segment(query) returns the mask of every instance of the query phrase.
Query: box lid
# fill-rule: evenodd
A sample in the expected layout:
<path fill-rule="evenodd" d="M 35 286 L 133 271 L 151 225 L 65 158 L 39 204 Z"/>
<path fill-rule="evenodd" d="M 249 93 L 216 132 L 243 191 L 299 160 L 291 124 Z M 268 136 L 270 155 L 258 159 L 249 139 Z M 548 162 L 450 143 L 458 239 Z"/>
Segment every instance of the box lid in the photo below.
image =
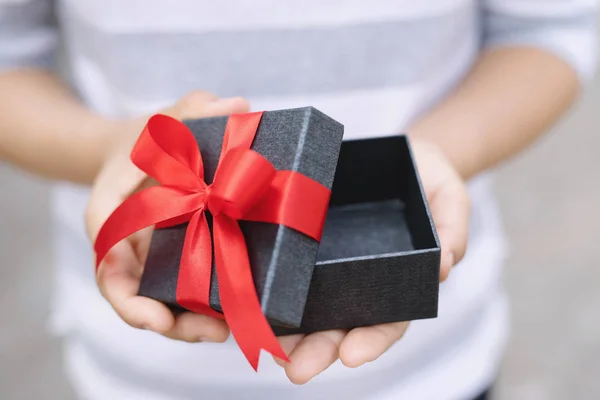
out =
<path fill-rule="evenodd" d="M 319 246 L 318 242 L 288 227 L 260 222 L 240 221 L 240 225 L 245 237 L 254 280 L 263 311 L 271 323 L 282 326 L 295 327 L 300 325 Z M 279 170 L 291 170 L 303 174 L 331 190 L 343 136 L 343 125 L 312 107 L 285 110 L 269 111 L 264 113 L 251 148 L 264 156 Z M 180 257 L 186 225 L 181 225 L 174 228 L 155 230 L 139 293 L 176 306 L 175 291 Z M 202 155 L 206 182 L 211 184 L 219 159 L 227 116 L 184 121 L 194 134 Z M 219 296 L 218 277 L 213 266 L 210 299 L 211 307 L 221 312 Z"/>

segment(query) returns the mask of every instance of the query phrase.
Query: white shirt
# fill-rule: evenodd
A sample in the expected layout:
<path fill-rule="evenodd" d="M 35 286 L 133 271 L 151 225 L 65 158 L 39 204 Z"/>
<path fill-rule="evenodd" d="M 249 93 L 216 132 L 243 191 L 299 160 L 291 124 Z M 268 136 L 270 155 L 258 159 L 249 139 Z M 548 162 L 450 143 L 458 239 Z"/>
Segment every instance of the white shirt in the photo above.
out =
<path fill-rule="evenodd" d="M 396 134 L 446 96 L 459 83 L 483 49 L 511 44 L 535 46 L 549 50 L 571 63 L 583 81 L 591 77 L 595 63 L 594 44 L 595 0 L 434 0 L 418 2 L 410 0 L 251 1 L 165 0 L 61 0 L 56 3 L 58 22 L 48 18 L 53 4 L 44 0 L 0 1 L 0 38 L 11 38 L 0 42 L 0 69 L 26 65 L 48 67 L 60 40 L 67 53 L 63 63 L 85 104 L 104 115 L 126 117 L 155 111 L 194 89 L 208 90 L 220 96 L 246 96 L 256 111 L 312 105 L 346 125 L 345 139 Z M 67 369 L 80 396 L 91 399 L 289 399 L 345 398 L 350 399 L 465 399 L 476 395 L 494 381 L 508 332 L 507 303 L 500 278 L 506 246 L 488 176 L 480 176 L 468 184 L 472 200 L 471 232 L 467 255 L 440 287 L 439 318 L 412 322 L 404 338 L 377 361 L 351 371 L 338 363 L 304 387 L 293 387 L 270 357 L 262 357 L 259 374 L 253 373 L 234 344 L 190 344 L 173 341 L 149 332 L 136 330 L 123 323 L 97 291 L 93 277 L 93 255 L 82 226 L 88 189 L 59 183 L 53 195 L 54 233 L 58 267 L 52 321 L 53 332 L 66 337 Z"/>

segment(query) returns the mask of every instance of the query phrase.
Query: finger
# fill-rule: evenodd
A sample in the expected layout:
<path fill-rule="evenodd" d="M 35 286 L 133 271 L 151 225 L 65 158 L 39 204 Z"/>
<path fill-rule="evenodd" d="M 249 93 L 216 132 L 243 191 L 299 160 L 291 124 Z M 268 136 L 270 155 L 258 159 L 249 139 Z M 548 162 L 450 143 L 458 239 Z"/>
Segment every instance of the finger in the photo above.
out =
<path fill-rule="evenodd" d="M 161 333 L 169 331 L 174 326 L 174 318 L 170 310 L 162 303 L 145 297 L 137 296 L 142 268 L 132 248 L 127 241 L 122 241 L 113 247 L 99 267 L 97 275 L 98 286 L 100 291 L 117 313 L 125 322 L 134 327 L 146 329 Z"/>
<path fill-rule="evenodd" d="M 306 336 L 303 334 L 297 334 L 293 335 L 289 335 L 280 337 L 278 339 L 285 354 L 290 355 L 295 348 L 302 340 Z M 277 357 L 273 357 L 276 363 L 284 368 L 288 363 L 281 359 Z"/>
<path fill-rule="evenodd" d="M 188 93 L 179 99 L 170 109 L 171 111 L 176 112 L 183 112 L 181 111 L 189 112 L 194 109 L 201 109 L 207 104 L 218 100 L 219 98 L 217 95 L 209 92 L 199 90 L 195 90 Z"/>
<path fill-rule="evenodd" d="M 340 330 L 331 330 L 310 334 L 304 337 L 296 346 L 289 356 L 291 362 L 285 365 L 285 370 L 287 375 L 291 382 L 298 384 L 304 384 L 325 370 L 338 359 L 339 347 L 346 333 Z"/>
<path fill-rule="evenodd" d="M 440 242 L 442 252 L 441 259 L 441 267 L 440 278 L 442 281 L 446 279 L 452 267 L 461 260 L 465 253 L 468 239 L 468 233 L 470 209 L 470 203 L 466 187 L 458 177 L 450 177 L 443 182 L 430 203 L 431 210 Z"/>
<path fill-rule="evenodd" d="M 229 330 L 225 321 L 220 320 L 203 315 L 186 312 L 176 316 L 174 326 L 168 332 L 163 333 L 167 337 L 188 342 L 224 342 L 229 337 Z"/>
<path fill-rule="evenodd" d="M 232 114 L 249 112 L 249 103 L 244 99 L 240 97 L 235 98 L 228 98 L 216 100 L 216 101 L 204 104 L 202 107 L 198 106 L 194 107 L 192 105 L 188 105 L 189 108 L 181 110 L 180 115 L 181 119 L 202 118 L 216 116 L 224 116 Z"/>
<path fill-rule="evenodd" d="M 181 98 L 176 104 L 165 111 L 165 113 L 179 119 L 203 118 L 213 116 L 222 116 L 237 113 L 244 113 L 249 111 L 249 103 L 245 99 L 238 97 L 219 99 L 214 95 L 206 92 L 198 91 L 194 91 Z"/>
<path fill-rule="evenodd" d="M 391 346 L 403 336 L 410 322 L 399 322 L 366 327 L 356 328 L 350 331 L 344 339 L 340 347 L 340 359 L 344 365 L 354 368 L 375 360 L 388 350 Z"/>

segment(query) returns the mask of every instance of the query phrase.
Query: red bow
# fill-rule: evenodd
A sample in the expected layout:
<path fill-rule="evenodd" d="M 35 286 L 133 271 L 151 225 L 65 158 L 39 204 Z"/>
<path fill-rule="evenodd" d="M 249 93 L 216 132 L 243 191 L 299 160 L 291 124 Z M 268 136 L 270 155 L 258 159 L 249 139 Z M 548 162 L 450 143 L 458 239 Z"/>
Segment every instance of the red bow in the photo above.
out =
<path fill-rule="evenodd" d="M 261 347 L 282 360 L 287 358 L 262 311 L 253 281 L 245 241 L 237 220 L 258 221 L 285 225 L 319 241 L 331 192 L 328 189 L 310 178 L 292 171 L 278 171 L 261 155 L 250 149 L 262 116 L 262 112 L 231 115 L 226 125 L 223 145 L 218 167 L 211 185 L 205 184 L 202 158 L 193 134 L 182 122 L 163 115 L 156 115 L 150 118 L 131 154 L 134 164 L 162 184 L 133 194 L 118 207 L 107 220 L 99 232 L 95 245 L 97 256 L 96 269 L 110 249 L 117 243 L 143 228 L 154 225 L 159 229 L 188 222 L 181 260 L 176 293 L 177 303 L 188 310 L 217 318 L 224 318 L 239 346 L 252 366 L 256 371 Z M 210 211 L 213 216 L 214 253 L 223 315 L 215 311 L 208 305 L 212 261 L 211 236 L 204 211 Z"/>

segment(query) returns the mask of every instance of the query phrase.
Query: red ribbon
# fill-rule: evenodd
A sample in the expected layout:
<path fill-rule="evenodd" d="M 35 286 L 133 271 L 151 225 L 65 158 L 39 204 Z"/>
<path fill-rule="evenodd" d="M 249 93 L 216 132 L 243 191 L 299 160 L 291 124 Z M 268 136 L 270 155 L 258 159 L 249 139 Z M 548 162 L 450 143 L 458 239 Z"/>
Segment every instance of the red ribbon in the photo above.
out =
<path fill-rule="evenodd" d="M 253 281 L 245 241 L 237 220 L 247 220 L 281 224 L 320 240 L 330 194 L 328 189 L 312 179 L 294 171 L 277 171 L 260 153 L 250 150 L 263 112 L 230 115 L 226 127 L 221 155 L 213 183 L 208 186 L 204 180 L 204 170 L 200 151 L 192 133 L 182 122 L 163 115 L 156 115 L 150 118 L 131 154 L 132 163 L 162 184 L 133 194 L 116 209 L 101 228 L 95 243 L 97 258 L 96 269 L 111 248 L 117 243 L 143 228 L 155 225 L 158 229 L 188 222 L 181 260 L 176 293 L 176 302 L 188 310 L 217 318 L 224 318 L 239 346 L 254 369 L 258 368 L 260 349 L 264 349 L 280 359 L 287 358 L 262 311 Z M 223 314 L 214 311 L 209 305 L 210 282 L 212 261 L 211 237 L 205 214 L 208 210 L 213 216 L 213 228 L 215 263 L 220 290 L 220 297 Z"/>

